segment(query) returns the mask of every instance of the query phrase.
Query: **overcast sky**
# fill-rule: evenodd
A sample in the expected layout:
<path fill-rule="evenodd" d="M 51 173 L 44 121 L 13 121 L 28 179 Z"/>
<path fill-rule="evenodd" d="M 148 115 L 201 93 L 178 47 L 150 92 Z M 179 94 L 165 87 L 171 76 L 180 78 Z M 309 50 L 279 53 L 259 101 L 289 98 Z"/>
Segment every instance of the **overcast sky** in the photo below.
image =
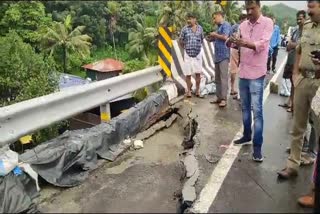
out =
<path fill-rule="evenodd" d="M 298 10 L 305 9 L 307 8 L 307 2 L 305 1 L 262 1 L 263 6 L 264 4 L 267 5 L 271 5 L 275 4 L 280 3 L 280 2 L 285 4 Z"/>
<path fill-rule="evenodd" d="M 306 0 L 302 1 L 262 1 L 264 0 L 261 1 L 262 5 L 271 5 L 279 3 L 283 3 L 289 6 L 298 10 L 305 9 L 307 8 L 307 5 Z M 244 1 L 240 1 L 242 5 L 244 2 Z"/>

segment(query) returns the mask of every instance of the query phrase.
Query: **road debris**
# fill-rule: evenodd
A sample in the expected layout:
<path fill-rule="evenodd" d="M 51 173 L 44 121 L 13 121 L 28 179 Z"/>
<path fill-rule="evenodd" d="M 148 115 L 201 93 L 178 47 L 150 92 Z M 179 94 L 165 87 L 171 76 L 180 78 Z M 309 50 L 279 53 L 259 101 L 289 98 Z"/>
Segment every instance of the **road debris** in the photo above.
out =
<path fill-rule="evenodd" d="M 134 148 L 135 149 L 139 149 L 143 148 L 143 141 L 141 140 L 135 140 L 133 144 Z"/>
<path fill-rule="evenodd" d="M 197 134 L 199 130 L 198 123 L 195 118 L 198 116 L 191 116 L 192 110 L 191 108 L 190 111 L 187 115 L 188 120 L 184 128 L 185 134 L 184 139 L 182 143 L 184 150 L 180 155 L 181 161 L 183 164 L 185 170 L 184 179 L 184 184 L 182 189 L 181 204 L 180 211 L 183 213 L 191 207 L 196 199 L 196 194 L 195 185 L 198 179 L 200 173 L 199 168 L 198 162 L 195 156 L 195 149 L 198 142 Z"/>

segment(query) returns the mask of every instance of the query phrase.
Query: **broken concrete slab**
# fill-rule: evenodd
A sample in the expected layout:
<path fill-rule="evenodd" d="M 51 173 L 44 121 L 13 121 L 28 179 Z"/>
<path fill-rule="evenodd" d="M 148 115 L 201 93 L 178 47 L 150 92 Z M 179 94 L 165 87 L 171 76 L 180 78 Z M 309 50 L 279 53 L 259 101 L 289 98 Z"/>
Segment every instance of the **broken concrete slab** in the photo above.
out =
<path fill-rule="evenodd" d="M 155 134 L 158 131 L 162 130 L 164 128 L 169 128 L 176 120 L 178 116 L 177 114 L 173 114 L 165 121 L 163 121 L 163 120 L 155 124 L 148 129 L 140 133 L 139 132 L 135 138 L 135 139 L 140 140 L 144 140 L 149 138 Z"/>
<path fill-rule="evenodd" d="M 191 108 L 188 114 L 188 120 L 185 127 L 184 126 L 185 132 L 185 136 L 182 145 L 185 150 L 180 156 L 182 160 L 183 164 L 185 168 L 185 180 L 182 191 L 182 200 L 181 211 L 184 212 L 189 208 L 190 208 L 196 199 L 197 198 L 195 186 L 197 181 L 200 174 L 198 162 L 195 155 L 196 154 L 195 149 L 196 151 L 197 146 L 200 142 L 197 136 L 199 132 L 199 127 L 197 121 L 194 119 L 198 116 L 192 115 L 191 116 L 192 110 Z"/>
<path fill-rule="evenodd" d="M 183 160 L 186 170 L 186 177 L 189 178 L 194 175 L 197 170 L 198 170 L 198 166 L 197 161 L 194 155 L 189 155 L 191 154 L 187 155 L 184 159 L 184 162 Z"/>
<path fill-rule="evenodd" d="M 165 127 L 166 125 L 167 124 L 163 121 L 161 121 L 157 123 L 148 129 L 136 135 L 135 139 L 140 140 L 144 140 L 149 138 L 153 135 L 158 131 Z"/>
<path fill-rule="evenodd" d="M 166 128 L 168 128 L 174 123 L 178 116 L 177 114 L 172 114 L 169 119 L 168 118 L 165 122 L 166 126 L 165 124 Z"/>

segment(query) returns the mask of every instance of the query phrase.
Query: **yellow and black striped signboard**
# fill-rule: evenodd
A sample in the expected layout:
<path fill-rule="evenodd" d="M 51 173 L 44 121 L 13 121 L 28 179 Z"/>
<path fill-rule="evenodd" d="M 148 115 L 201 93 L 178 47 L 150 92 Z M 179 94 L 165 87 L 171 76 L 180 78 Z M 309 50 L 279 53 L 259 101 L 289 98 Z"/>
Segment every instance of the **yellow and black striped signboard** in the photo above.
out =
<path fill-rule="evenodd" d="M 172 47 L 172 27 L 161 27 L 160 26 L 159 31 L 158 49 L 159 49 L 158 61 L 163 70 L 169 78 L 172 74 L 171 72 L 172 54 L 171 55 Z"/>

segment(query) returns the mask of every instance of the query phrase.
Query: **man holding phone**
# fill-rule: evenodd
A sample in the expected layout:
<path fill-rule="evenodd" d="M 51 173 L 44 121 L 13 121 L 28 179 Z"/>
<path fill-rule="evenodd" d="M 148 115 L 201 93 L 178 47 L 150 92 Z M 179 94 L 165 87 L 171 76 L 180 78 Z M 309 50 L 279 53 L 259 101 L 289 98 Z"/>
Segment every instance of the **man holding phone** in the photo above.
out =
<path fill-rule="evenodd" d="M 251 106 L 253 107 L 254 119 L 253 153 L 253 160 L 257 162 L 262 162 L 263 158 L 261 150 L 263 142 L 263 127 L 264 123 L 263 118 L 263 99 L 264 81 L 267 70 L 267 63 L 270 39 L 273 32 L 273 20 L 262 15 L 261 10 L 260 1 L 256 0 L 246 0 L 245 4 L 248 20 L 244 21 L 240 26 L 240 38 L 236 35 L 231 36 L 227 41 L 226 44 L 231 47 L 236 45 L 240 50 L 239 84 L 240 97 L 242 110 L 243 126 L 244 126 L 243 137 L 234 141 L 234 145 L 243 145 L 251 143 L 252 135 L 251 120 L 252 122 L 251 110 Z"/>
<path fill-rule="evenodd" d="M 222 108 L 226 107 L 227 103 L 228 85 L 228 72 L 230 56 L 230 48 L 225 45 L 225 43 L 229 36 L 231 32 L 231 25 L 227 22 L 226 22 L 224 18 L 225 14 L 221 11 L 218 11 L 213 14 L 213 22 L 219 26 L 217 32 L 213 32 L 209 34 L 208 41 L 214 41 L 214 45 L 215 55 L 214 59 L 215 65 L 215 73 L 216 93 L 217 99 L 210 102 L 213 104 L 218 104 Z"/>
<path fill-rule="evenodd" d="M 293 129 L 290 155 L 288 159 L 286 168 L 278 172 L 279 177 L 285 179 L 289 179 L 298 175 L 298 171 L 301 161 L 301 155 L 303 143 L 303 137 L 306 130 L 311 106 L 311 102 L 320 84 L 320 72 L 319 65 L 320 58 L 319 54 L 320 46 L 320 0 L 308 0 L 308 13 L 310 20 L 305 22 L 301 39 L 296 49 L 296 59 L 293 72 L 293 81 L 295 89 L 294 100 L 294 108 Z"/>

